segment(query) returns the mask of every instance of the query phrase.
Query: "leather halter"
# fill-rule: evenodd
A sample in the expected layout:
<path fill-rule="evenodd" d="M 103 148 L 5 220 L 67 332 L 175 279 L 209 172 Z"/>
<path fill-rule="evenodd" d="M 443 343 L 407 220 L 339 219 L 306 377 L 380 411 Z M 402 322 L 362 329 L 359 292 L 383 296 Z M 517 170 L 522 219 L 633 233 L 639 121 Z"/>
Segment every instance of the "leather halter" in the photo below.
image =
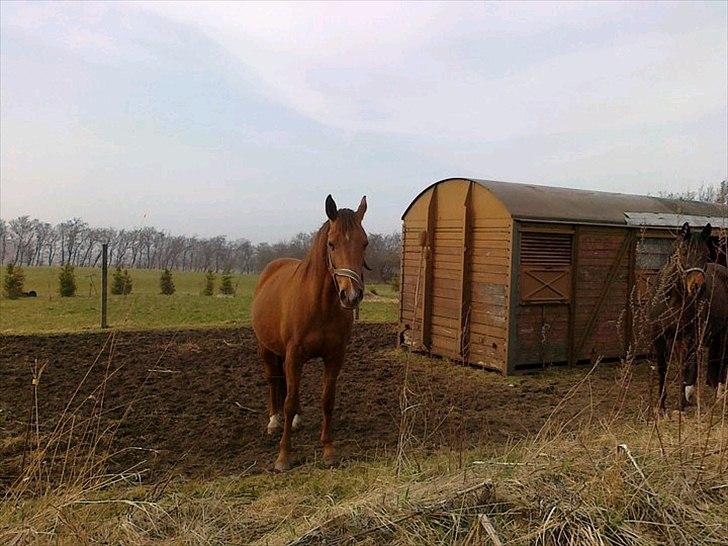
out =
<path fill-rule="evenodd" d="M 331 256 L 330 250 L 327 249 L 327 253 L 328 267 L 338 293 L 340 290 L 337 277 L 346 277 L 353 281 L 356 286 L 364 293 L 364 284 L 363 277 L 351 269 L 343 268 L 335 268 Z M 359 305 L 358 303 L 354 308 L 358 310 Z"/>

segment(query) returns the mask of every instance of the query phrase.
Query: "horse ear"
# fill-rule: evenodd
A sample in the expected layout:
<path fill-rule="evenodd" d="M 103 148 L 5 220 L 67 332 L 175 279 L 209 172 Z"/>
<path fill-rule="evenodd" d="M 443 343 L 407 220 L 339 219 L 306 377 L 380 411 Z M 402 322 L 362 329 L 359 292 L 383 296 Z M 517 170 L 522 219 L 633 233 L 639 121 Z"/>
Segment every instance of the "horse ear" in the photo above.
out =
<path fill-rule="evenodd" d="M 338 215 L 338 211 L 337 206 L 331 195 L 329 194 L 326 199 L 325 207 L 327 216 L 331 221 L 335 221 Z"/>
<path fill-rule="evenodd" d="M 707 223 L 705 227 L 703 229 L 701 233 L 701 238 L 704 240 L 710 240 L 710 238 L 712 231 L 712 227 L 710 223 Z"/>
<path fill-rule="evenodd" d="M 367 205 L 366 196 L 363 196 L 361 200 L 358 208 L 356 212 L 356 215 L 360 223 L 363 219 L 367 209 Z"/>
<path fill-rule="evenodd" d="M 680 230 L 678 238 L 682 239 L 684 240 L 689 239 L 691 231 L 690 226 L 688 222 L 685 222 L 682 226 Z"/>

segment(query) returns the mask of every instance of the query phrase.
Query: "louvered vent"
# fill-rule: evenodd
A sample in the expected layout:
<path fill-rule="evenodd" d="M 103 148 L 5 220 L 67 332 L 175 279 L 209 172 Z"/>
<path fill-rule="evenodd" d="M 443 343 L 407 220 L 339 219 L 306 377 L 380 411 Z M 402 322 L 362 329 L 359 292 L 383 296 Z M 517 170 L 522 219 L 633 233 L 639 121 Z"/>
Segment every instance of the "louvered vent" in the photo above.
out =
<path fill-rule="evenodd" d="M 530 232 L 521 233 L 520 301 L 523 304 L 565 303 L 570 300 L 571 283 L 572 236 L 570 234 Z"/>
<path fill-rule="evenodd" d="M 523 232 L 521 240 L 521 261 L 522 265 L 542 267 L 567 267 L 571 265 L 572 243 L 572 239 L 571 235 L 544 233 L 537 233 Z"/>

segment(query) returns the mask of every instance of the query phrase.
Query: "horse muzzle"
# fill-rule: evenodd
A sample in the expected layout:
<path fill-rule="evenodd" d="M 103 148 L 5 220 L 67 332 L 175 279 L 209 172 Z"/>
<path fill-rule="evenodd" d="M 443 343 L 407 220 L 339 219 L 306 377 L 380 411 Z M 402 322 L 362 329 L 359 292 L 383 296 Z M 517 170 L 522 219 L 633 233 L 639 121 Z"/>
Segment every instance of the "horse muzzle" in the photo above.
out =
<path fill-rule="evenodd" d="M 339 290 L 339 298 L 341 306 L 345 309 L 355 309 L 363 299 L 363 289 L 353 286 L 352 286 Z"/>
<path fill-rule="evenodd" d="M 687 292 L 689 296 L 694 296 L 701 292 L 704 287 L 706 280 L 706 272 L 701 268 L 694 267 L 689 269 L 684 272 L 684 281 Z"/>

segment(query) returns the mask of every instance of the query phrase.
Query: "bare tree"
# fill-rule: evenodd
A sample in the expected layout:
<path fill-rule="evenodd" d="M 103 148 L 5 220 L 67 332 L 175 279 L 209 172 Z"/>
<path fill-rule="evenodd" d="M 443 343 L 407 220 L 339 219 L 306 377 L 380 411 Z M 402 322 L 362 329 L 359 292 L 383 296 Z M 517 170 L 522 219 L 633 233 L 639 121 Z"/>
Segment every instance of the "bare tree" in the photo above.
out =
<path fill-rule="evenodd" d="M 27 265 L 51 265 L 55 264 L 94 267 L 100 264 L 103 243 L 109 243 L 109 262 L 115 267 L 132 267 L 205 271 L 209 270 L 218 271 L 228 268 L 247 273 L 259 272 L 268 262 L 281 257 L 302 258 L 308 250 L 315 234 L 302 232 L 287 240 L 255 245 L 245 238 L 229 240 L 224 236 L 205 238 L 193 236 L 171 235 L 152 227 L 137 228 L 129 230 L 91 227 L 80 218 L 74 218 L 55 225 L 25 216 L 6 222 L 0 219 L 0 260 Z M 367 260 L 373 269 L 368 275 L 368 279 L 389 280 L 397 273 L 399 266 L 399 233 L 389 235 L 371 234 Z"/>

